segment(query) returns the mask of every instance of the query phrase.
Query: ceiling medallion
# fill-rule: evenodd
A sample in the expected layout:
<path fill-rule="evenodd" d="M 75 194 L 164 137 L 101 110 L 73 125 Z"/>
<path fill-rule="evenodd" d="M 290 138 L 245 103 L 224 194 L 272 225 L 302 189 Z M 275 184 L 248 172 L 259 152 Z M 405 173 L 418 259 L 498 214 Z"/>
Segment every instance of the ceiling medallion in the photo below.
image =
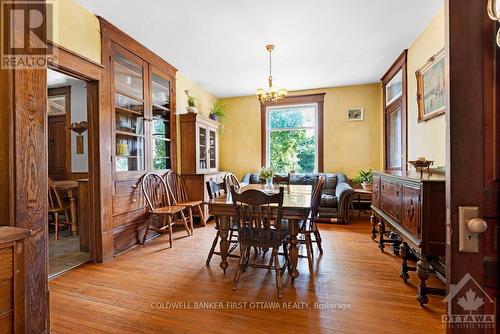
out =
<path fill-rule="evenodd" d="M 266 49 L 269 53 L 269 67 L 268 88 L 268 92 L 261 88 L 257 89 L 256 93 L 259 99 L 262 103 L 269 102 L 277 102 L 285 98 L 288 93 L 286 89 L 279 89 L 273 85 L 272 70 L 272 52 L 276 46 L 267 44 Z"/>

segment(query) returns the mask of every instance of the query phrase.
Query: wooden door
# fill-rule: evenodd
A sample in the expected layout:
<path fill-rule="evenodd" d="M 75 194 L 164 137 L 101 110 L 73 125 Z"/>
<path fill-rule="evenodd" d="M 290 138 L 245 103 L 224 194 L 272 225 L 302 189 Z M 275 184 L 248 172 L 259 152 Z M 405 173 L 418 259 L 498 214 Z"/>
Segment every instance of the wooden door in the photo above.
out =
<path fill-rule="evenodd" d="M 51 178 L 55 180 L 63 180 L 69 175 L 69 171 L 67 169 L 67 161 L 69 157 L 67 155 L 67 147 L 71 144 L 67 141 L 66 128 L 66 115 L 61 115 L 57 116 L 48 116 L 48 173 Z"/>
<path fill-rule="evenodd" d="M 446 191 L 447 213 L 447 316 L 449 333 L 498 333 L 499 304 L 500 192 L 500 84 L 500 49 L 495 43 L 498 24 L 488 18 L 487 9 L 487 0 L 446 0 L 446 66 L 448 71 L 446 120 L 447 126 L 447 187 Z M 465 207 L 478 207 L 478 216 L 487 223 L 487 230 L 479 234 L 478 251 L 460 251 L 460 212 Z M 483 318 L 462 318 L 453 316 L 466 314 Z"/>

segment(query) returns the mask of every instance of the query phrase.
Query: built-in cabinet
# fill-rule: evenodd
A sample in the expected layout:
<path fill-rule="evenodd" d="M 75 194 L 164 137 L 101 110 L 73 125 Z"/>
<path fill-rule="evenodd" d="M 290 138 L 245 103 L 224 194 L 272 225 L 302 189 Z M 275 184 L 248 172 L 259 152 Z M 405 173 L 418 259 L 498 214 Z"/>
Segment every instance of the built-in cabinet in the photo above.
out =
<path fill-rule="evenodd" d="M 145 221 L 148 217 L 145 200 L 141 187 L 141 177 L 148 172 L 163 174 L 176 167 L 175 82 L 176 69 L 146 48 L 106 21 L 101 17 L 103 73 L 104 80 L 109 79 L 109 92 L 111 136 L 111 185 L 112 199 L 110 205 L 112 218 L 110 236 L 105 238 L 108 243 L 112 237 L 113 251 L 115 255 L 139 243 L 145 230 Z M 157 232 L 151 231 L 149 237 L 153 237 Z"/>
<path fill-rule="evenodd" d="M 115 142 L 114 167 L 116 178 L 125 178 L 132 175 L 142 174 L 146 171 L 166 171 L 172 168 L 172 151 L 171 125 L 175 120 L 171 111 L 170 98 L 174 79 L 148 63 L 127 51 L 118 45 L 114 44 L 112 57 L 114 117 L 114 138 Z"/>

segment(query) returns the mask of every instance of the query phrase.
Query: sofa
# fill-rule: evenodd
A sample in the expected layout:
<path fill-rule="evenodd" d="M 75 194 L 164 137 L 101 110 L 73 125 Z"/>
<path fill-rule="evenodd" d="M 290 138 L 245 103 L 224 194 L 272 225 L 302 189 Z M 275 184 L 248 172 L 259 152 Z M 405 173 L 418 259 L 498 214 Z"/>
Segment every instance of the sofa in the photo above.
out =
<path fill-rule="evenodd" d="M 312 173 L 310 174 L 292 174 L 290 177 L 290 184 L 303 185 L 309 185 L 313 186 L 315 184 L 317 176 L 323 176 L 325 179 L 325 184 L 323 190 L 320 207 L 320 218 L 336 218 L 338 222 L 345 223 L 349 223 L 349 208 L 351 197 L 351 195 L 355 192 L 349 184 L 347 176 L 341 173 Z M 252 184 L 257 184 L 261 183 L 260 177 L 258 173 L 249 173 L 244 176 L 241 183 Z"/>

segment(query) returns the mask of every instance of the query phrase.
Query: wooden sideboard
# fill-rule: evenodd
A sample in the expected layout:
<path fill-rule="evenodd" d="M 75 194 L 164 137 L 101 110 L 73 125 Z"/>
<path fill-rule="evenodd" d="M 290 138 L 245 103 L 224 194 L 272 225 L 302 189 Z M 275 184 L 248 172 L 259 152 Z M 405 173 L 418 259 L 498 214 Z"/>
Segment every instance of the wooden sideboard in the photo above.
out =
<path fill-rule="evenodd" d="M 24 240 L 32 235 L 28 229 L 6 226 L 0 226 L 0 333 L 25 333 L 25 257 Z"/>
<path fill-rule="evenodd" d="M 402 259 L 400 276 L 406 283 L 409 278 L 408 271 L 416 271 L 420 281 L 417 296 L 418 301 L 422 304 L 428 303 L 427 294 L 444 294 L 444 290 L 427 287 L 426 282 L 431 273 L 435 273 L 440 279 L 444 280 L 444 271 L 440 269 L 445 253 L 445 239 L 446 235 L 445 226 L 446 217 L 445 198 L 445 178 L 441 175 L 416 175 L 399 172 L 373 172 L 372 214 L 371 218 L 372 228 L 372 240 L 378 236 L 379 248 L 383 251 L 386 244 L 393 244 Z M 406 261 L 411 254 L 416 255 L 419 260 L 415 267 L 410 267 Z"/>

